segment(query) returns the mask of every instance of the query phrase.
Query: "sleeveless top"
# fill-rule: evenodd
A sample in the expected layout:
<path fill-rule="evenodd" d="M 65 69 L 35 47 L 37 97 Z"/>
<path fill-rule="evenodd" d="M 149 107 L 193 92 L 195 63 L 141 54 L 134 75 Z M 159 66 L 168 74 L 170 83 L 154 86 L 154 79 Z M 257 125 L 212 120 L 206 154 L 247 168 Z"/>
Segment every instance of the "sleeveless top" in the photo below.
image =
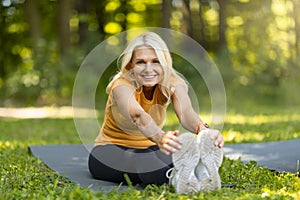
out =
<path fill-rule="evenodd" d="M 121 77 L 114 81 L 110 89 L 108 98 L 106 106 L 105 115 L 101 130 L 95 141 L 95 145 L 115 144 L 132 148 L 147 148 L 156 144 L 144 136 L 135 125 L 123 116 L 120 112 L 117 106 L 112 94 L 112 90 L 118 86 L 125 85 L 130 87 L 135 90 L 135 97 L 137 101 L 141 106 L 152 118 L 158 126 L 158 127 L 162 128 L 164 124 L 166 112 L 167 107 L 169 103 L 167 99 L 160 90 L 158 84 L 155 88 L 152 100 L 148 100 L 140 90 L 141 88 L 136 89 L 129 81 Z"/>

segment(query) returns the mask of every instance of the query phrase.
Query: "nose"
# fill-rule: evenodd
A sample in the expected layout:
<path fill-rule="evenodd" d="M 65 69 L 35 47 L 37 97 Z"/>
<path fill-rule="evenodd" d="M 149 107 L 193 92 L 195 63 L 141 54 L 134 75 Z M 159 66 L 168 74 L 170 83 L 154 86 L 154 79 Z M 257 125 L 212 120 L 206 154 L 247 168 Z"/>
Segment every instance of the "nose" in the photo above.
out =
<path fill-rule="evenodd" d="M 152 69 L 152 63 L 148 62 L 147 62 L 145 66 L 144 72 L 145 71 L 146 72 L 150 72 Z"/>

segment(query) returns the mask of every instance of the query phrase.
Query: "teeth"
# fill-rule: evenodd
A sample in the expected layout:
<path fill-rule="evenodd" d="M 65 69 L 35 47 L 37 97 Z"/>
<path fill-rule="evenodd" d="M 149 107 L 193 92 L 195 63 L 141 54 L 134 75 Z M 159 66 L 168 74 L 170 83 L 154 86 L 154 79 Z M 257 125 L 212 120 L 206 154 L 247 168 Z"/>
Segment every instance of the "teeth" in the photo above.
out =
<path fill-rule="evenodd" d="M 149 76 L 144 75 L 143 77 L 147 79 L 154 78 L 156 76 L 154 75 L 151 76 L 147 75 Z"/>

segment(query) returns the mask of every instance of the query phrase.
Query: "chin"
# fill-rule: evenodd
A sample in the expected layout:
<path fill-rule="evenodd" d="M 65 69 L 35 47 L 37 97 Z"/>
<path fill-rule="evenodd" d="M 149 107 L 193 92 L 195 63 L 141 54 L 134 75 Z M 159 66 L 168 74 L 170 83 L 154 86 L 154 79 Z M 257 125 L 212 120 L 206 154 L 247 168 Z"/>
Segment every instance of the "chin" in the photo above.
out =
<path fill-rule="evenodd" d="M 158 83 L 144 83 L 143 86 L 146 87 L 153 87 Z"/>

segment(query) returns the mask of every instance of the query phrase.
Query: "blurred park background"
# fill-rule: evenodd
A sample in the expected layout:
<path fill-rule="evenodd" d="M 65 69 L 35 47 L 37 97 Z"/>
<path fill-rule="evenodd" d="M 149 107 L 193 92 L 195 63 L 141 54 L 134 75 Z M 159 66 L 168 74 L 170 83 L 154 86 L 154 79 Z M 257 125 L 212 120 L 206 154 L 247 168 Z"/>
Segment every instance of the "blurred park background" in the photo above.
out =
<path fill-rule="evenodd" d="M 0 107 L 46 106 L 44 105 L 67 106 L 72 105 L 72 91 L 76 73 L 87 54 L 95 47 L 110 36 L 133 28 L 150 27 L 162 27 L 176 30 L 188 35 L 204 47 L 218 67 L 224 81 L 227 97 L 228 106 L 243 108 L 258 105 L 291 106 L 300 105 L 300 96 L 299 92 L 300 76 L 300 0 L 150 0 L 48 0 L 44 1 L 32 0 L 1 0 L 0 7 L 1 44 L 0 59 Z M 107 98 L 104 89 L 109 79 L 117 70 L 115 66 L 107 69 L 100 81 L 97 99 Z M 186 79 L 192 82 L 196 78 L 190 68 L 180 68 Z M 184 65 L 184 61 L 174 58 L 177 65 Z M 205 85 L 200 87 L 205 91 Z"/>

